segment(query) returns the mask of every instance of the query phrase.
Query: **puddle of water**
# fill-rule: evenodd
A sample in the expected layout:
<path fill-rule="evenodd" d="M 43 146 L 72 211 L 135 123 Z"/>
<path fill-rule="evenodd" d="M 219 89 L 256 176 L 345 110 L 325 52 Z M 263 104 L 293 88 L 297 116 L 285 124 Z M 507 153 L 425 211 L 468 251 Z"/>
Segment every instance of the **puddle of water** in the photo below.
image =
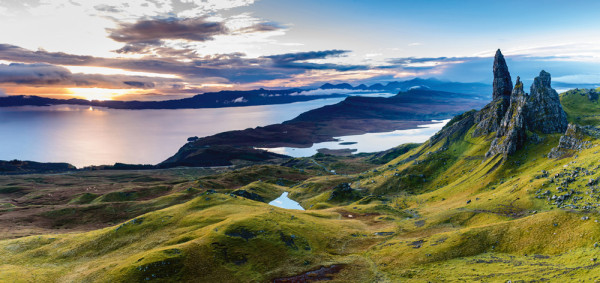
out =
<path fill-rule="evenodd" d="M 281 196 L 274 200 L 269 203 L 271 205 L 276 206 L 282 208 L 288 209 L 305 210 L 299 204 L 299 203 L 295 201 L 288 198 L 288 192 L 284 192 Z"/>

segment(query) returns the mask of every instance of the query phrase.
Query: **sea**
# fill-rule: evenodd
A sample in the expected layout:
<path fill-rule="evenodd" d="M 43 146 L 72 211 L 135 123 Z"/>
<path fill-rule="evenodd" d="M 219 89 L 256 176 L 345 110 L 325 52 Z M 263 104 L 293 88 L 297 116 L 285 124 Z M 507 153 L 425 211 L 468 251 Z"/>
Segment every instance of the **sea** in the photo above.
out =
<path fill-rule="evenodd" d="M 67 162 L 79 168 L 92 165 L 111 165 L 118 162 L 132 164 L 157 164 L 176 153 L 179 148 L 186 143 L 188 137 L 196 136 L 200 137 L 212 135 L 223 131 L 240 130 L 277 123 L 292 119 L 306 111 L 342 101 L 343 97 L 285 104 L 256 106 L 202 109 L 150 110 L 124 110 L 67 105 L 45 106 L 29 106 L 0 108 L 0 160 L 28 160 L 42 162 Z M 417 129 L 356 136 L 340 137 L 340 142 L 350 142 L 354 144 L 343 146 L 338 142 L 320 143 L 308 149 L 278 148 L 273 151 L 295 156 L 309 156 L 315 153 L 318 148 L 351 148 L 361 152 L 371 152 L 384 150 L 406 142 L 423 142 L 444 125 L 441 121 Z"/>

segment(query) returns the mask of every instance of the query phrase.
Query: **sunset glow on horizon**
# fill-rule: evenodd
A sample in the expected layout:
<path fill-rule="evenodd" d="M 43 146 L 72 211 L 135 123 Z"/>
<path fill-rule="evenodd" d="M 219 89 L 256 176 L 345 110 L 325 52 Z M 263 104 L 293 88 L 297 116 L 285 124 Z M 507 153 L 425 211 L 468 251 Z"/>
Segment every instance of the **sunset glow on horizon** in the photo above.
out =
<path fill-rule="evenodd" d="M 92 88 L 67 88 L 68 91 L 73 97 L 86 99 L 91 101 L 96 100 L 100 101 L 113 100 L 118 97 L 123 95 L 132 94 L 136 92 L 144 91 L 140 89 L 135 90 L 129 89 L 114 89 Z"/>

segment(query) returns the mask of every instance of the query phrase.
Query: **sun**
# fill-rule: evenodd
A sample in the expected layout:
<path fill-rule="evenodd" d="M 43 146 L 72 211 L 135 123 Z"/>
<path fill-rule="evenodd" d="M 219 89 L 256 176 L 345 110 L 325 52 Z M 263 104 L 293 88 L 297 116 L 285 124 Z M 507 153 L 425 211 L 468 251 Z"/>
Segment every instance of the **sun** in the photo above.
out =
<path fill-rule="evenodd" d="M 120 96 L 127 94 L 136 92 L 138 89 L 117 89 L 95 88 L 68 88 L 67 90 L 74 96 L 83 98 L 89 100 L 98 100 L 100 101 L 111 100 L 115 97 Z"/>

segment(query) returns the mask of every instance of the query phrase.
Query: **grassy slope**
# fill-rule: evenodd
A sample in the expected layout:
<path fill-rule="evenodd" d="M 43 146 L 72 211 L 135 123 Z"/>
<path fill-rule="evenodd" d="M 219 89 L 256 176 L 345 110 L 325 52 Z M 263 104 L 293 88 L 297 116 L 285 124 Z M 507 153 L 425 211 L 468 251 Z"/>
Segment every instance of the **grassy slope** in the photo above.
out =
<path fill-rule="evenodd" d="M 353 237 L 352 234 L 368 233 L 373 228 L 359 221 L 340 219 L 339 214 L 330 211 L 298 212 L 275 208 L 266 204 L 223 194 L 204 194 L 190 202 L 147 214 L 117 226 L 80 234 L 68 234 L 48 236 L 38 236 L 2 241 L 0 247 L 4 251 L 0 256 L 0 280 L 32 280 L 46 278 L 58 282 L 73 280 L 108 281 L 140 281 L 147 279 L 191 280 L 202 277 L 206 282 L 263 281 L 277 277 L 294 275 L 299 272 L 325 264 L 342 263 L 352 264 L 353 268 L 347 268 L 341 276 L 363 278 L 371 273 L 367 260 L 352 255 L 354 251 L 360 250 L 372 244 L 375 236 Z"/>
<path fill-rule="evenodd" d="M 345 268 L 333 278 L 338 282 L 391 281 L 500 281 L 513 280 L 596 281 L 600 279 L 599 247 L 593 245 L 600 240 L 599 189 L 587 184 L 590 178 L 600 178 L 600 141 L 594 139 L 592 147 L 562 159 L 549 159 L 545 156 L 558 142 L 560 135 L 545 135 L 539 144 L 530 143 L 503 163 L 497 158 L 483 159 L 493 135 L 474 139 L 468 134 L 464 137 L 451 137 L 450 143 L 424 144 L 377 168 L 354 175 L 325 175 L 321 172 L 282 171 L 276 167 L 251 168 L 198 179 L 193 186 L 200 191 L 210 188 L 226 194 L 236 189 L 252 190 L 269 200 L 286 190 L 309 211 L 299 211 L 274 208 L 263 203 L 221 193 L 203 194 L 186 203 L 142 215 L 116 226 L 83 233 L 36 236 L 0 241 L 0 281 L 30 281 L 42 278 L 54 281 L 91 281 L 192 280 L 241 282 L 264 281 L 293 275 L 333 264 L 345 264 Z M 579 100 L 579 96 L 562 94 L 563 105 L 571 121 L 579 116 L 590 116 L 599 109 L 589 100 Z M 574 191 L 573 196 L 559 206 L 539 193 L 547 190 L 556 195 L 566 194 L 557 187 L 574 175 L 567 188 Z M 350 183 L 353 191 L 346 200 L 331 197 L 341 183 Z M 586 119 L 585 124 L 598 125 L 594 119 Z"/>
<path fill-rule="evenodd" d="M 574 89 L 561 94 L 561 102 L 565 111 L 567 112 L 569 121 L 575 123 L 582 125 L 596 125 L 600 124 L 600 100 L 590 101 L 588 98 L 587 89 Z M 600 92 L 600 87 L 595 91 Z"/>

